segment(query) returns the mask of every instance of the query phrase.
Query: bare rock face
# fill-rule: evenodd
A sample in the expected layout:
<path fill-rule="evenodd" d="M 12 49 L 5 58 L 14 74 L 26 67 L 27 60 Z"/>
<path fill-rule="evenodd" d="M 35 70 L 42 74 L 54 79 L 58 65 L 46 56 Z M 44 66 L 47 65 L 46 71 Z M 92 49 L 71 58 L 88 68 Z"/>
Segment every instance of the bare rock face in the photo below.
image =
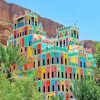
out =
<path fill-rule="evenodd" d="M 27 8 L 24 8 L 15 4 L 9 3 L 8 3 L 4 0 L 0 0 L 0 42 L 4 44 L 8 43 L 7 42 L 8 37 L 9 37 L 12 32 L 12 26 L 11 23 L 12 25 L 13 16 L 16 15 L 24 14 L 26 9 Z M 56 35 L 56 29 L 62 27 L 63 25 L 57 23 L 49 19 L 44 18 L 40 16 L 39 17 L 39 21 L 42 22 L 43 27 L 44 31 L 46 31 L 48 37 L 55 37 Z"/>
<path fill-rule="evenodd" d="M 90 49 L 91 48 L 92 49 L 92 53 L 95 54 L 96 52 L 96 44 L 99 42 L 90 40 L 83 40 L 85 41 L 80 41 L 83 43 L 84 47 L 85 48 Z"/>

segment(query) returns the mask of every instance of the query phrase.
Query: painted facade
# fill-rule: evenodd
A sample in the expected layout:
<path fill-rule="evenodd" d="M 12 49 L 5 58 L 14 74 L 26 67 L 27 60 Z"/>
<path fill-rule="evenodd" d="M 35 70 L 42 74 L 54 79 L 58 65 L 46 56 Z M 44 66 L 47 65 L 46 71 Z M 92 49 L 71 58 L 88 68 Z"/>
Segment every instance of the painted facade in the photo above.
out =
<path fill-rule="evenodd" d="M 21 53 L 25 54 L 25 55 L 30 61 L 31 62 L 23 66 L 19 66 L 18 69 L 21 70 L 28 71 L 25 73 L 20 72 L 16 77 L 22 78 L 27 77 L 32 77 L 35 69 L 39 73 L 34 80 L 35 80 L 38 91 L 43 93 L 45 97 L 43 97 L 47 100 L 50 96 L 55 95 L 53 96 L 58 95 L 63 96 L 63 100 L 69 100 L 69 98 L 73 98 L 73 94 L 71 92 L 70 88 L 71 84 L 71 80 L 79 80 L 84 79 L 93 80 L 94 73 L 93 69 L 90 68 L 92 67 L 96 67 L 96 63 L 91 52 L 91 50 L 86 49 L 80 44 L 79 39 L 79 30 L 75 25 L 64 28 L 58 29 L 57 32 L 56 38 L 50 38 L 50 39 L 46 37 L 46 32 L 43 31 L 42 25 L 39 21 L 38 23 L 38 15 L 34 13 L 30 12 L 27 11 L 26 13 L 25 11 L 25 15 L 17 16 L 14 17 L 13 24 L 13 34 L 10 38 L 8 42 L 8 44 L 10 44 L 13 46 L 17 46 L 21 47 Z"/>

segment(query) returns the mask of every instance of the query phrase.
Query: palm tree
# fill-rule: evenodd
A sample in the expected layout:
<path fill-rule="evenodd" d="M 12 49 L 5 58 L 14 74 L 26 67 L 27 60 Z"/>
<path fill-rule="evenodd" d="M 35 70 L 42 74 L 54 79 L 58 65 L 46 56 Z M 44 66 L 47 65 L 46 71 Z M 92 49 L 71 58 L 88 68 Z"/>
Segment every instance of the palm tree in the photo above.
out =
<path fill-rule="evenodd" d="M 7 77 L 7 78 L 11 78 L 11 74 L 12 70 L 11 72 L 11 67 L 14 63 L 16 66 L 22 66 L 27 63 L 28 63 L 28 61 L 23 54 L 20 53 L 20 48 L 18 47 L 12 47 L 10 44 L 9 46 L 5 46 L 5 47 L 0 46 L 0 64 L 3 71 L 6 71 Z"/>

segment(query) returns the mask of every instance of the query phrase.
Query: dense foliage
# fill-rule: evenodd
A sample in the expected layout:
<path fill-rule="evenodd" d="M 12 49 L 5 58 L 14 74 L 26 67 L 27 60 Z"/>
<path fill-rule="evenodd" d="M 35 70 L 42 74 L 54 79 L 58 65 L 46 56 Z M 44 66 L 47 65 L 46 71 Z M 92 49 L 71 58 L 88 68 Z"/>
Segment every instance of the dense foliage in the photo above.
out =
<path fill-rule="evenodd" d="M 73 86 L 72 90 L 74 90 L 72 92 L 74 93 L 76 100 L 100 100 L 100 88 L 96 83 L 95 81 L 88 81 L 85 80 L 81 81 L 77 81 L 73 82 Z"/>
<path fill-rule="evenodd" d="M 10 46 L 6 46 L 4 47 L 0 46 L 0 64 L 2 68 L 3 71 L 6 71 L 8 79 L 9 78 L 11 77 L 11 67 L 13 64 L 17 66 L 22 66 L 28 62 L 28 61 L 23 54 L 20 53 L 20 48 L 18 47 L 13 47 L 9 45 Z"/>
<path fill-rule="evenodd" d="M 11 83 L 9 82 L 7 78 L 4 77 L 6 76 L 1 75 L 0 78 L 0 100 L 40 100 L 38 99 L 43 100 L 43 98 L 42 94 L 38 92 L 36 88 L 33 84 L 33 81 L 30 79 L 22 79 L 18 80 L 20 79 L 15 80 Z"/>

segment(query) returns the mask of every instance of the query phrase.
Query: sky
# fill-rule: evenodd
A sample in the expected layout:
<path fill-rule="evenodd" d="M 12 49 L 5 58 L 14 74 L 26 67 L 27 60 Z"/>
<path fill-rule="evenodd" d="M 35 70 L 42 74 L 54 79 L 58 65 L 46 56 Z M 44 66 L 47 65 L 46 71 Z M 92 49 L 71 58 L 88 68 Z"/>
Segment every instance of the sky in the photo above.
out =
<path fill-rule="evenodd" d="M 31 10 L 36 12 L 43 17 L 51 19 L 56 22 L 57 22 L 66 26 L 66 27 L 70 25 L 74 25 L 76 22 L 77 27 L 79 27 L 80 36 L 80 40 L 93 40 L 100 41 L 100 0 L 5 0 L 8 1 L 10 3 L 14 3 L 26 8 L 31 9 Z"/>

